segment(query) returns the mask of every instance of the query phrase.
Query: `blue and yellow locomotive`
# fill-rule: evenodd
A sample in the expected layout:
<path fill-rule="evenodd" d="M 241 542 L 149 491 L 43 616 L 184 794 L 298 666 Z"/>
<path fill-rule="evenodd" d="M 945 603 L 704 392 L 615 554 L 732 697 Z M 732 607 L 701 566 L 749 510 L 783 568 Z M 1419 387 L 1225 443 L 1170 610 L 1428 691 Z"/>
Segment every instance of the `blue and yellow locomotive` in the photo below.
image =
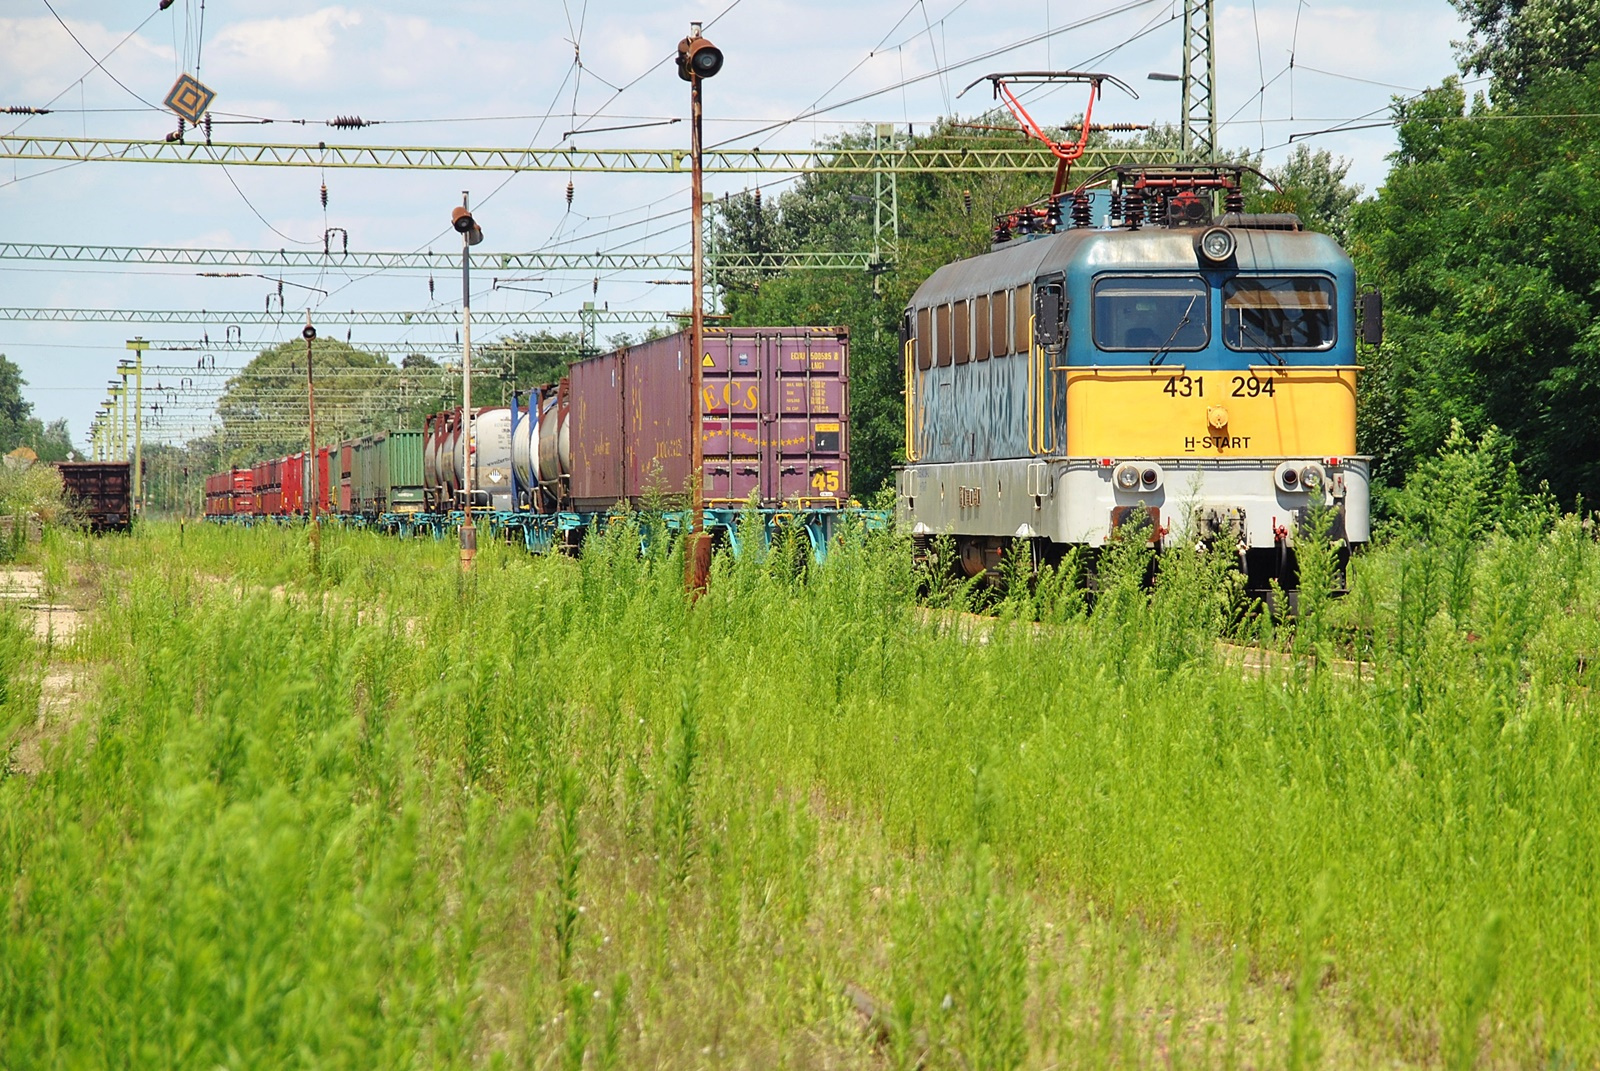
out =
<path fill-rule="evenodd" d="M 1000 219 L 991 252 L 943 266 L 918 287 L 905 314 L 906 464 L 897 477 L 897 519 L 918 537 L 953 536 L 963 571 L 975 576 L 994 568 L 1011 542 L 1025 539 L 1048 557 L 1072 546 L 1099 548 L 1129 519 L 1148 520 L 1147 537 L 1165 547 L 1180 539 L 1236 558 L 1251 590 L 1297 586 L 1294 540 L 1317 504 L 1330 510 L 1331 534 L 1347 550 L 1370 540 L 1369 461 L 1356 448 L 1357 296 L 1353 262 L 1330 236 L 1303 230 L 1294 215 L 1246 215 L 1240 190 L 1241 168 L 1114 169 L 1108 180 L 1110 211 L 1100 226 L 1091 225 L 1093 202 L 1085 188 Z"/>

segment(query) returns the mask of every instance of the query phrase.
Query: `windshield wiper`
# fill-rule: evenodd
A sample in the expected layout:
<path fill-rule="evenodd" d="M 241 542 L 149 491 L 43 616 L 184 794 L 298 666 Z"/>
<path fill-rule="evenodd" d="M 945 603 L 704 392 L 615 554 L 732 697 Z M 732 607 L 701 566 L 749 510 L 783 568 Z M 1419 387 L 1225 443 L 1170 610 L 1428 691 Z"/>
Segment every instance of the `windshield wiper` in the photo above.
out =
<path fill-rule="evenodd" d="M 1167 354 L 1170 350 L 1184 327 L 1190 323 L 1190 316 L 1194 306 L 1200 295 L 1194 294 L 1174 330 L 1162 347 L 1152 355 L 1149 364 L 1153 367 L 1162 364 Z"/>
<path fill-rule="evenodd" d="M 1248 326 L 1242 314 L 1239 320 L 1241 335 L 1248 333 L 1254 340 L 1260 350 L 1268 354 L 1281 366 L 1287 366 L 1287 361 L 1278 353 L 1267 344 L 1265 340 L 1255 333 L 1253 329 Z"/>

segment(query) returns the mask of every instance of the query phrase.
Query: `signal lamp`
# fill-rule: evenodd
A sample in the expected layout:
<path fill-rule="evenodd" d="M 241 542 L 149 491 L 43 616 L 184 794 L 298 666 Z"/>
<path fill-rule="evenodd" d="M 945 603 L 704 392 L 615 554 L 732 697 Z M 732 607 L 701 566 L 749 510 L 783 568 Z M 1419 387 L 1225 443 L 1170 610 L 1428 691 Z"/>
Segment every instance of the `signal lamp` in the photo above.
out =
<path fill-rule="evenodd" d="M 1159 475 L 1156 469 L 1152 468 L 1146 468 L 1141 475 L 1142 483 L 1147 486 L 1152 486 L 1157 482 Z"/>
<path fill-rule="evenodd" d="M 467 245 L 475 245 L 481 243 L 484 234 L 475 222 L 468 209 L 463 206 L 456 206 L 451 213 L 452 226 L 457 232 L 466 236 Z"/>
<path fill-rule="evenodd" d="M 1199 251 L 1202 257 L 1214 264 L 1223 264 L 1234 256 L 1236 249 L 1236 239 L 1229 229 L 1221 227 L 1213 227 L 1204 232 L 1199 241 Z"/>
<path fill-rule="evenodd" d="M 1305 490 L 1313 492 L 1318 490 L 1322 487 L 1323 479 L 1323 473 L 1317 465 L 1307 465 L 1300 473 L 1301 483 Z"/>
<path fill-rule="evenodd" d="M 1299 482 L 1299 475 L 1293 468 L 1283 470 L 1282 481 L 1285 486 L 1292 488 L 1298 486 Z"/>
<path fill-rule="evenodd" d="M 709 78 L 714 76 L 721 70 L 724 60 L 723 52 L 704 37 L 683 38 L 678 47 L 677 62 L 680 78 L 685 81 L 692 81 L 697 78 Z"/>
<path fill-rule="evenodd" d="M 1125 465 L 1118 468 L 1115 474 L 1115 480 L 1119 488 L 1126 491 L 1133 491 L 1139 486 L 1140 476 L 1138 469 L 1132 465 Z"/>

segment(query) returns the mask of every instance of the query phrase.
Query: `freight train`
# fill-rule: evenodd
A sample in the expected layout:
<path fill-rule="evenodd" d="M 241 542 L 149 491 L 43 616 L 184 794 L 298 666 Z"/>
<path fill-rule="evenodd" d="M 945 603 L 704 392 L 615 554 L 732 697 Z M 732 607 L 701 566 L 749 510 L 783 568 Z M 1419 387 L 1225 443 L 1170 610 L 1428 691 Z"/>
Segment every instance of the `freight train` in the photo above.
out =
<path fill-rule="evenodd" d="M 1296 216 L 1245 214 L 1241 168 L 1124 168 L 1098 175 L 1109 192 L 1107 217 L 1096 226 L 1090 184 L 998 218 L 989 252 L 940 267 L 916 290 L 903 315 L 907 463 L 896 475 L 897 522 L 924 543 L 941 534 L 953 537 L 961 570 L 974 577 L 993 570 L 1008 547 L 1023 541 L 1039 557 L 1059 559 L 1071 547 L 1087 548 L 1089 560 L 1128 523 L 1159 548 L 1182 539 L 1208 552 L 1233 555 L 1252 592 L 1296 588 L 1295 539 L 1320 506 L 1342 557 L 1369 540 L 1369 460 L 1355 449 L 1358 290 L 1351 260 L 1330 236 L 1304 230 Z M 1382 309 L 1368 300 L 1361 325 L 1374 342 Z"/>
<path fill-rule="evenodd" d="M 470 462 L 474 518 L 537 551 L 575 543 L 618 505 L 672 504 L 693 494 L 690 361 L 699 360 L 702 382 L 699 425 L 705 463 L 698 480 L 708 530 L 736 541 L 739 517 L 753 503 L 770 525 L 802 525 L 819 555 L 847 515 L 857 513 L 868 523 L 887 522 L 858 509 L 850 498 L 849 335 L 844 327 L 707 328 L 699 356 L 691 352 L 687 332 L 647 341 L 573 363 L 568 376 L 548 387 L 513 394 L 509 405 L 475 408 L 470 450 L 460 407 L 428 416 L 421 429 L 394 429 L 320 448 L 309 480 L 304 451 L 211 475 L 206 482 L 205 512 L 209 519 L 251 521 L 305 518 L 314 486 L 318 510 L 348 524 L 440 535 L 461 524 Z M 670 526 L 684 523 L 683 510 L 668 512 Z"/>

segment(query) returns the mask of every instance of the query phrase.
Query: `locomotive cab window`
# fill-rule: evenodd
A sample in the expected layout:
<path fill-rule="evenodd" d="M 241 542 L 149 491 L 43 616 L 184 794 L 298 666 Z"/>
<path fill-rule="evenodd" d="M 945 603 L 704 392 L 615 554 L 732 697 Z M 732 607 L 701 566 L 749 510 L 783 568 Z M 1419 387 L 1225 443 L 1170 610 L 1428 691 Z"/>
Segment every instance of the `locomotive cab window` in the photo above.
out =
<path fill-rule="evenodd" d="M 1334 286 L 1329 280 L 1313 277 L 1238 277 L 1225 282 L 1223 290 L 1223 330 L 1225 345 L 1234 350 L 1284 350 L 1317 351 L 1330 348 L 1335 341 Z"/>
<path fill-rule="evenodd" d="M 924 307 L 916 310 L 914 348 L 917 367 L 922 370 L 930 369 L 933 365 L 933 338 L 931 309 Z"/>
<path fill-rule="evenodd" d="M 1096 346 L 1101 350 L 1151 352 L 1162 350 L 1192 351 L 1204 348 L 1210 340 L 1210 306 L 1206 282 L 1198 277 L 1157 277 L 1107 276 L 1096 280 L 1093 290 L 1093 329 Z"/>

